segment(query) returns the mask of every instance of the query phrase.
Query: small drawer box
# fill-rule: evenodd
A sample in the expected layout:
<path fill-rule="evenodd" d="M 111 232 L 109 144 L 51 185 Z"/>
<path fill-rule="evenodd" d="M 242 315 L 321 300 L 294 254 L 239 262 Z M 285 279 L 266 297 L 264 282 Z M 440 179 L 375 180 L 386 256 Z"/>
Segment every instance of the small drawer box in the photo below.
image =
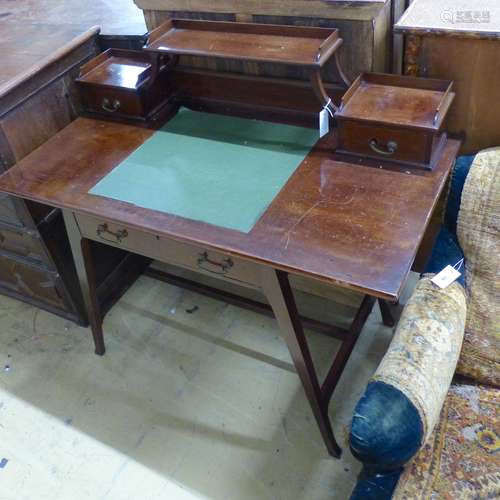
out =
<path fill-rule="evenodd" d="M 140 51 L 116 49 L 109 49 L 82 66 L 79 76 L 76 81 L 79 87 L 84 108 L 88 112 L 107 116 L 139 120 L 147 120 L 157 112 L 168 100 L 172 93 L 172 85 L 169 81 L 167 67 L 161 67 L 157 74 L 154 70 L 152 56 Z"/>
<path fill-rule="evenodd" d="M 351 155 L 431 170 L 439 158 L 446 142 L 444 124 L 447 113 L 454 98 L 451 81 L 410 77 L 395 75 L 366 73 L 359 76 L 343 97 L 341 104 L 335 115 L 338 126 L 338 142 L 336 151 L 341 154 Z"/>

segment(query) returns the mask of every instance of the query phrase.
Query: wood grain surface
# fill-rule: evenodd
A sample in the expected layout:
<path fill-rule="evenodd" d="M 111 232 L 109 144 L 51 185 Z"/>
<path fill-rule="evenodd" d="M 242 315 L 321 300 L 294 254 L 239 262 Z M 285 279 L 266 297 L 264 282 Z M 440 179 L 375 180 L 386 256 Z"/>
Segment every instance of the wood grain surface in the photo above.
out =
<path fill-rule="evenodd" d="M 268 264 L 276 268 L 334 283 L 388 299 L 397 299 L 410 269 L 434 207 L 443 188 L 460 144 L 455 141 L 448 141 L 441 160 L 432 172 L 409 172 L 366 165 L 355 165 L 334 160 L 332 156 L 335 140 L 332 134 L 323 138 L 301 164 L 269 207 L 249 233 L 242 233 L 88 194 L 88 190 L 150 136 L 154 130 L 124 124 L 79 118 L 0 178 L 0 190 L 19 196 L 109 220 L 127 227 L 142 229 L 158 236 L 199 244 L 247 259 Z"/>

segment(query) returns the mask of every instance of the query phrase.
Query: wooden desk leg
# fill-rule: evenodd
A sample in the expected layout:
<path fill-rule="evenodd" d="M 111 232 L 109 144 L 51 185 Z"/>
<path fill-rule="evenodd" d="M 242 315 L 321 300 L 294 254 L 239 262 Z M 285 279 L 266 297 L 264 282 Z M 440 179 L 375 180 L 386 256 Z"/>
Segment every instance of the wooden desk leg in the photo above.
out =
<path fill-rule="evenodd" d="M 390 308 L 388 304 L 385 300 L 381 299 L 378 299 L 379 306 L 381 313 L 382 318 L 384 326 L 392 327 L 395 325 L 395 321 Z"/>
<path fill-rule="evenodd" d="M 98 301 L 94 267 L 92 262 L 91 247 L 91 241 L 82 237 L 73 213 L 71 211 L 63 210 L 63 214 L 72 252 L 76 267 L 82 293 L 89 322 L 91 327 L 95 348 L 95 353 L 102 356 L 105 352 L 105 347 L 102 328 L 102 318 Z"/>
<path fill-rule="evenodd" d="M 287 273 L 271 269 L 264 269 L 262 273 L 262 288 L 273 310 L 290 353 L 323 438 L 330 455 L 339 458 L 341 454 L 341 450 L 335 439 L 328 414 L 328 403 L 324 404 L 320 386 L 310 353 L 288 278 Z"/>

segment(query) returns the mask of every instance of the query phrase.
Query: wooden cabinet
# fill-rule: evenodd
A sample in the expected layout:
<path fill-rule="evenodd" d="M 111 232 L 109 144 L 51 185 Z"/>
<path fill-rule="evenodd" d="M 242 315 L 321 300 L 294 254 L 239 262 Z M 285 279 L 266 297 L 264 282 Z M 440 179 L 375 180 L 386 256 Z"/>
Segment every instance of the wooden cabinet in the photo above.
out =
<path fill-rule="evenodd" d="M 42 24 L 25 24 L 22 31 L 11 27 L 12 53 L 5 54 L 7 71 L 0 76 L 0 171 L 6 170 L 48 140 L 78 116 L 80 103 L 74 82 L 81 65 L 97 54 L 97 28 L 75 37 L 75 28 L 62 28 L 48 39 L 42 36 L 48 29 Z M 22 300 L 82 324 L 86 323 L 81 294 L 65 228 L 60 210 L 44 205 L 0 194 L 0 293 Z M 144 268 L 147 261 L 124 251 L 95 244 L 93 250 L 102 264 L 99 273 L 99 297 L 105 310 L 113 300 Z M 25 40 L 35 40 L 29 47 L 24 47 Z M 39 53 L 48 53 L 47 58 L 41 58 Z M 21 57 L 15 50 L 23 52 Z"/>

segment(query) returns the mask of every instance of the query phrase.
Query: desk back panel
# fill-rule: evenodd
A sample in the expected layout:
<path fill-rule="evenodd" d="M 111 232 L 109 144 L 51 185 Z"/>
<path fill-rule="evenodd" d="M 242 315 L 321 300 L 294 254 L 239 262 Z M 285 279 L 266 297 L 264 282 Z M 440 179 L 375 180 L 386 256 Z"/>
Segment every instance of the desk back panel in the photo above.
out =
<path fill-rule="evenodd" d="M 134 204 L 139 207 L 151 209 L 247 233 L 252 227 L 306 156 L 318 138 L 317 130 L 301 127 L 193 111 L 182 107 L 178 114 L 94 186 L 88 193 Z"/>

